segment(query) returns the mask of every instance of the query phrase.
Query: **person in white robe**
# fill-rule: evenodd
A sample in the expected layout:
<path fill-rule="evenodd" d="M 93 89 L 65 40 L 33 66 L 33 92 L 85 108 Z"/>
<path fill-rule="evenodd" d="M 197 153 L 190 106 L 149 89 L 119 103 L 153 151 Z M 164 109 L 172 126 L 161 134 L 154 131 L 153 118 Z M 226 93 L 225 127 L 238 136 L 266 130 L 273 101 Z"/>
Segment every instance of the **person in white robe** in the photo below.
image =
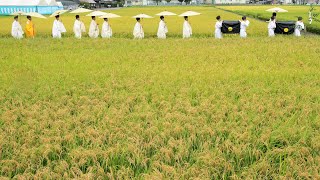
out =
<path fill-rule="evenodd" d="M 12 29 L 11 34 L 14 38 L 18 39 L 22 39 L 23 37 L 24 32 L 23 31 L 21 26 L 18 20 L 18 16 L 16 16 L 15 15 L 14 20 L 12 24 Z"/>
<path fill-rule="evenodd" d="M 108 22 L 108 18 L 104 18 L 104 22 L 102 26 L 101 35 L 102 38 L 111 38 L 112 36 L 112 31 L 111 27 Z"/>
<path fill-rule="evenodd" d="M 96 20 L 95 16 L 92 16 L 92 20 L 89 28 L 89 37 L 93 38 L 97 38 L 99 35 L 99 29 L 98 25 L 95 20 Z"/>
<path fill-rule="evenodd" d="M 78 15 L 76 15 L 76 19 L 74 23 L 73 31 L 75 35 L 76 38 L 81 39 L 82 35 L 82 33 L 85 33 L 86 31 L 84 23 L 80 20 L 80 16 Z"/>
<path fill-rule="evenodd" d="M 305 29 L 304 23 L 302 21 L 302 17 L 298 17 L 298 20 L 295 25 L 294 35 L 298 37 L 302 36 L 301 35 L 301 31 Z"/>
<path fill-rule="evenodd" d="M 268 36 L 270 37 L 274 37 L 275 35 L 274 31 L 276 27 L 275 17 L 273 15 L 270 19 L 269 23 L 268 24 Z"/>
<path fill-rule="evenodd" d="M 246 38 L 247 36 L 246 29 L 249 25 L 250 22 L 246 19 L 246 16 L 243 16 L 242 19 L 242 21 L 240 21 L 240 37 L 242 38 Z"/>
<path fill-rule="evenodd" d="M 164 20 L 164 16 L 160 16 L 160 20 L 158 29 L 157 36 L 159 39 L 166 39 L 166 34 L 168 31 L 168 29 Z"/>
<path fill-rule="evenodd" d="M 217 21 L 215 25 L 215 38 L 218 39 L 222 39 L 222 31 L 221 33 L 222 23 L 224 21 L 222 21 L 220 16 L 217 16 L 216 19 Z"/>
<path fill-rule="evenodd" d="M 140 22 L 140 18 L 136 18 L 136 22 L 137 21 L 134 27 L 133 33 L 134 39 L 143 39 L 144 37 L 144 33 L 143 28 Z"/>
<path fill-rule="evenodd" d="M 185 20 L 183 26 L 183 38 L 190 38 L 192 34 L 192 30 L 191 26 L 188 21 L 188 16 L 185 16 L 184 18 Z"/>
<path fill-rule="evenodd" d="M 66 32 L 65 26 L 63 24 L 60 20 L 59 17 L 59 15 L 55 16 L 56 20 L 53 22 L 52 33 L 53 38 L 61 38 L 61 34 Z"/>

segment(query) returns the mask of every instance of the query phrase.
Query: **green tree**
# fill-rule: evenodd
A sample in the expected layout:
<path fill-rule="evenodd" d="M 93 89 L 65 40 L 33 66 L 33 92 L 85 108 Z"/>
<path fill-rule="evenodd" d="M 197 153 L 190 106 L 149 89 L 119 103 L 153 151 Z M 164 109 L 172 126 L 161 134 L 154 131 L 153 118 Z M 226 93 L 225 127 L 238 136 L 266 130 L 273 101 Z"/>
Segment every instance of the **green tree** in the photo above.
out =
<path fill-rule="evenodd" d="M 80 2 L 80 4 L 79 5 L 84 7 L 85 8 L 90 8 L 90 4 L 86 2 Z"/>
<path fill-rule="evenodd" d="M 182 4 L 184 0 L 177 0 Z"/>
<path fill-rule="evenodd" d="M 161 0 L 153 0 L 155 1 L 158 6 L 159 4 L 159 2 L 163 1 Z"/>

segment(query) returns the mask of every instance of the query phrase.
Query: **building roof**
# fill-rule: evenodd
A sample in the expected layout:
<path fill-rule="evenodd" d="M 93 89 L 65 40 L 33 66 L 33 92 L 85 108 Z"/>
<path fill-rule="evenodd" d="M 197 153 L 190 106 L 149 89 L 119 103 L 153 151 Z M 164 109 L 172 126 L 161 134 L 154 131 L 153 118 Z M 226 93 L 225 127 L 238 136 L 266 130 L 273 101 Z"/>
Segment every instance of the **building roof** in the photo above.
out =
<path fill-rule="evenodd" d="M 63 7 L 63 6 L 62 2 L 57 2 L 57 4 L 59 7 Z"/>
<path fill-rule="evenodd" d="M 48 4 L 46 0 L 39 0 L 39 1 L 37 5 L 42 6 L 48 6 Z"/>
<path fill-rule="evenodd" d="M 80 2 L 91 3 L 89 4 L 94 4 L 97 3 L 93 0 L 80 0 Z"/>
<path fill-rule="evenodd" d="M 58 6 L 58 2 L 57 4 L 56 0 L 50 0 L 49 4 L 48 2 L 49 6 Z"/>
<path fill-rule="evenodd" d="M 48 6 L 50 4 L 56 4 L 53 6 L 57 6 L 56 2 L 55 1 L 55 0 L 53 0 L 55 2 L 52 2 L 52 0 L 6 0 L 0 0 L 0 6 L 38 6 L 36 5 L 44 6 Z"/>

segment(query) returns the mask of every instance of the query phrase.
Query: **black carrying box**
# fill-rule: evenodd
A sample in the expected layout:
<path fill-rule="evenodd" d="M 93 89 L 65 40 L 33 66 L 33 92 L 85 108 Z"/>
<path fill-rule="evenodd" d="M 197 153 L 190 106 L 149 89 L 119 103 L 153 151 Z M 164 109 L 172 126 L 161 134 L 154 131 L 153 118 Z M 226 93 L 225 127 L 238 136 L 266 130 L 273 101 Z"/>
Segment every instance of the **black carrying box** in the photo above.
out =
<path fill-rule="evenodd" d="M 222 23 L 222 27 L 221 29 L 222 33 L 229 34 L 241 33 L 240 32 L 240 22 L 238 21 L 223 21 Z"/>
<path fill-rule="evenodd" d="M 274 32 L 277 34 L 293 34 L 295 29 L 295 21 L 277 21 L 276 24 L 276 28 Z"/>

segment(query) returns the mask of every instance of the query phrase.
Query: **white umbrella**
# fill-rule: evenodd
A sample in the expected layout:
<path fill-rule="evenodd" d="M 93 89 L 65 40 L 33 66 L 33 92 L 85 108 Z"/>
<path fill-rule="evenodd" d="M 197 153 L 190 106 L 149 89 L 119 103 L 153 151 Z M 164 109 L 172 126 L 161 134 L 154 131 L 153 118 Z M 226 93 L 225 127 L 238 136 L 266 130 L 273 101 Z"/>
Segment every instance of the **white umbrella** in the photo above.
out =
<path fill-rule="evenodd" d="M 168 11 L 165 11 L 161 12 L 155 15 L 160 16 L 173 16 L 178 14 L 176 14 Z"/>
<path fill-rule="evenodd" d="M 107 14 L 107 13 L 100 11 L 96 11 L 92 12 L 86 15 L 87 16 L 102 16 Z"/>
<path fill-rule="evenodd" d="M 99 17 L 100 18 L 117 18 L 122 17 L 116 14 L 110 13 L 105 13 L 107 14 Z"/>
<path fill-rule="evenodd" d="M 139 14 L 135 16 L 132 17 L 135 18 L 154 18 L 150 16 L 145 14 Z"/>
<path fill-rule="evenodd" d="M 191 11 L 187 11 L 183 13 L 178 16 L 183 16 L 181 17 L 186 16 L 194 16 L 202 14 L 197 12 Z"/>
<path fill-rule="evenodd" d="M 272 12 L 289 12 L 287 10 L 277 7 L 269 9 L 268 9 L 265 11 Z"/>
<path fill-rule="evenodd" d="M 26 13 L 22 11 L 19 11 L 15 12 L 9 15 L 17 16 L 24 15 L 26 14 Z"/>
<path fill-rule="evenodd" d="M 69 10 L 59 10 L 55 11 L 52 15 L 49 16 L 51 17 L 55 17 L 55 16 L 63 14 L 67 12 Z"/>
<path fill-rule="evenodd" d="M 24 15 L 38 18 L 47 19 L 46 17 L 36 12 L 29 12 L 31 13 L 27 13 Z"/>
<path fill-rule="evenodd" d="M 75 14 L 82 13 L 87 13 L 92 11 L 93 10 L 83 8 L 79 8 L 70 12 L 71 13 Z"/>

